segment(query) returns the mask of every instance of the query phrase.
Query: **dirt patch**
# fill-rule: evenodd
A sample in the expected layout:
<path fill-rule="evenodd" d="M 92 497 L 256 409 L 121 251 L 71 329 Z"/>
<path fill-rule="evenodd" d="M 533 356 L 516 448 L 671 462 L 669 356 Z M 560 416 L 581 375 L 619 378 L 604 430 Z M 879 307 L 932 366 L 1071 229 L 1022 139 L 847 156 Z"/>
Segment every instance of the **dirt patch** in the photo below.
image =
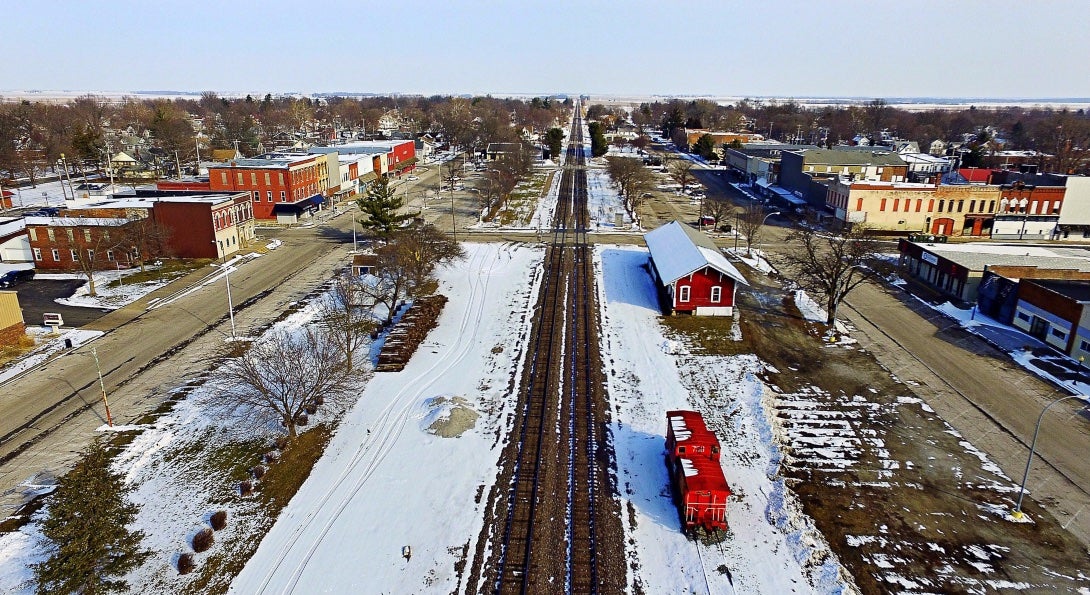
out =
<path fill-rule="evenodd" d="M 425 405 L 429 411 L 422 424 L 426 432 L 445 438 L 459 437 L 467 431 L 474 428 L 480 415 L 469 401 L 462 397 L 457 396 L 453 397 L 436 397 L 428 400 Z"/>

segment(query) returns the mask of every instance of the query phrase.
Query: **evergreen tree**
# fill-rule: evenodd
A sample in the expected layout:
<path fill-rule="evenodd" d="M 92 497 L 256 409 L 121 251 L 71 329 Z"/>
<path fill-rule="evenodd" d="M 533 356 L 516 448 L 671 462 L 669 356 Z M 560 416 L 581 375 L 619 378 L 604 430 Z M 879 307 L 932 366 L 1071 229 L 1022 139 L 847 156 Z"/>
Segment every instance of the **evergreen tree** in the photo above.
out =
<path fill-rule="evenodd" d="M 366 193 L 357 200 L 361 212 L 366 215 L 365 219 L 360 220 L 361 225 L 383 236 L 387 235 L 395 229 L 398 225 L 419 215 L 419 211 L 401 214 L 397 213 L 404 205 L 403 199 L 397 196 L 393 188 L 389 187 L 389 178 L 381 177 L 367 189 Z"/>
<path fill-rule="evenodd" d="M 714 147 L 714 142 L 712 138 L 709 134 L 702 134 L 694 144 L 692 152 L 706 159 L 711 160 L 717 157 Z"/>
<path fill-rule="evenodd" d="M 83 459 L 60 482 L 51 498 L 48 515 L 42 524 L 42 531 L 57 547 L 46 561 L 33 565 L 39 594 L 80 593 L 89 595 L 128 590 L 126 581 L 116 579 L 141 564 L 151 553 L 139 547 L 144 533 L 126 528 L 136 517 L 139 507 L 126 499 L 127 489 L 122 475 L 110 468 L 111 458 L 101 444 L 95 443 L 86 451 Z"/>
<path fill-rule="evenodd" d="M 549 148 L 550 154 L 550 158 L 554 160 L 559 160 L 562 147 L 562 142 L 564 137 L 564 133 L 562 129 L 553 127 L 549 129 L 545 136 L 546 143 Z"/>

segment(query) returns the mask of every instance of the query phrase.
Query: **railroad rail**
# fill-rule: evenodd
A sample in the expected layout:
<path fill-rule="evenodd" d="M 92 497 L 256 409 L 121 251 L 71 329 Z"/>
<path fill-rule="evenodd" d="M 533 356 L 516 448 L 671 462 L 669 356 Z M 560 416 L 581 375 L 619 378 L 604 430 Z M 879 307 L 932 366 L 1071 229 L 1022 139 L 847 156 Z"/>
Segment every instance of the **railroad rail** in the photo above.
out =
<path fill-rule="evenodd" d="M 595 379 L 602 369 L 598 348 L 593 253 L 587 240 L 589 218 L 582 127 L 577 105 L 554 217 L 551 242 L 546 249 L 544 272 L 526 363 L 517 416 L 508 457 L 512 470 L 505 497 L 499 498 L 493 512 L 501 522 L 493 537 L 492 566 L 483 587 L 489 591 L 500 594 L 555 592 L 561 584 L 566 594 L 596 594 L 604 591 L 599 553 L 600 499 L 610 499 L 607 470 L 610 458 L 600 441 L 606 424 L 597 411 L 605 411 L 603 384 Z M 624 585 L 622 563 L 615 579 L 614 584 Z"/>

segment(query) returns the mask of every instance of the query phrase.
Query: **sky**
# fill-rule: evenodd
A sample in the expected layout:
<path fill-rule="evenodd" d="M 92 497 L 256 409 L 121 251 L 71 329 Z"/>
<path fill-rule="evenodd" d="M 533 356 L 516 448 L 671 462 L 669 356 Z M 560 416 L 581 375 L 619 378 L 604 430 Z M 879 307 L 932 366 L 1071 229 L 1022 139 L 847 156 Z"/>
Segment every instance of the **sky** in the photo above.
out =
<path fill-rule="evenodd" d="M 585 93 L 595 95 L 675 95 L 849 97 L 975 97 L 1020 98 L 1090 97 L 1090 30 L 1085 26 L 1090 9 L 1086 0 L 751 1 L 594 1 L 402 0 L 383 2 L 252 0 L 132 0 L 11 2 L 1 3 L 5 31 L 0 37 L 0 94 L 17 90 L 124 91 L 159 90 L 230 93 L 345 92 L 444 94 L 451 93 Z"/>

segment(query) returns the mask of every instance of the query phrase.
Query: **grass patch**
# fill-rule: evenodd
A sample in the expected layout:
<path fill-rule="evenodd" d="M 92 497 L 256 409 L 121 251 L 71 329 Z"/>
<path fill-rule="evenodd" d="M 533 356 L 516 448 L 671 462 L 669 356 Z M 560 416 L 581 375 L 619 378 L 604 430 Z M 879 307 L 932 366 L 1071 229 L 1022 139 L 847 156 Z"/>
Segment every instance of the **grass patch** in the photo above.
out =
<path fill-rule="evenodd" d="M 709 316 L 675 315 L 660 318 L 668 336 L 684 341 L 693 353 L 711 355 L 734 355 L 752 352 L 752 348 L 743 341 L 734 340 L 733 335 L 734 322 L 733 317 Z"/>
<path fill-rule="evenodd" d="M 163 265 L 159 268 L 150 268 L 127 275 L 123 280 L 116 280 L 108 282 L 107 287 L 117 287 L 123 284 L 129 285 L 150 282 L 156 282 L 162 280 L 169 281 L 185 275 L 193 271 L 206 266 L 213 261 L 209 259 L 174 259 L 163 261 Z"/>
<path fill-rule="evenodd" d="M 180 590 L 181 593 L 197 595 L 226 593 L 234 577 L 238 574 L 256 550 L 261 540 L 284 508 L 310 474 L 314 465 L 325 450 L 334 430 L 323 423 L 301 434 L 284 448 L 280 461 L 272 466 L 261 482 L 256 496 L 263 505 L 263 518 L 257 522 L 254 531 L 217 545 L 210 556 L 196 570 L 197 576 Z M 261 439 L 234 443 L 215 449 L 209 453 L 209 461 L 225 472 L 235 481 L 249 477 L 248 469 L 260 461 L 260 456 L 268 447 Z"/>
<path fill-rule="evenodd" d="M 7 345 L 0 347 L 0 367 L 1 367 L 12 361 L 21 357 L 37 346 L 34 338 L 24 334 L 17 340 L 15 344 Z"/>

